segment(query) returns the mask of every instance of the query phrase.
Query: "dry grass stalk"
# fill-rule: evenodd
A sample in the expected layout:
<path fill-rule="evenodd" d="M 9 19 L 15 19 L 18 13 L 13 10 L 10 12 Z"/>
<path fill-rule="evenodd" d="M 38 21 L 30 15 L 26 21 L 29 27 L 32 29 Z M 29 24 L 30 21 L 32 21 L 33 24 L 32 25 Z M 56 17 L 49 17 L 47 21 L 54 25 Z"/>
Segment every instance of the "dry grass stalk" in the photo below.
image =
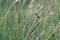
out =
<path fill-rule="evenodd" d="M 51 21 L 49 27 L 49 29 L 51 29 L 53 25 L 53 22 L 55 18 L 55 16 L 54 12 L 52 12 L 48 15 L 52 16 Z"/>
<path fill-rule="evenodd" d="M 28 30 L 27 35 L 25 36 L 29 37 L 34 30 L 38 25 L 39 24 L 38 19 L 41 17 L 37 14 L 39 13 L 34 14 L 37 16 L 37 19 Z"/>
<path fill-rule="evenodd" d="M 14 9 L 11 8 L 13 8 L 15 6 L 18 1 L 19 0 L 15 0 L 15 3 L 14 1 L 12 5 L 9 9 L 11 10 L 12 9 L 13 13 L 13 21 L 14 19 L 13 24 L 13 31 L 14 31 L 16 35 L 16 39 L 18 37 L 18 33 L 17 26 L 17 19 L 18 17 Z"/>
<path fill-rule="evenodd" d="M 41 33 L 39 33 L 38 37 L 35 39 L 40 40 L 40 38 L 44 39 L 45 33 L 43 30 Z"/>
<path fill-rule="evenodd" d="M 60 32 L 60 23 L 58 23 L 58 24 L 54 29 L 54 33 L 58 33 L 59 30 Z"/>
<path fill-rule="evenodd" d="M 9 9 L 9 10 L 13 8 L 19 0 L 17 0 L 14 2 L 13 3 Z"/>

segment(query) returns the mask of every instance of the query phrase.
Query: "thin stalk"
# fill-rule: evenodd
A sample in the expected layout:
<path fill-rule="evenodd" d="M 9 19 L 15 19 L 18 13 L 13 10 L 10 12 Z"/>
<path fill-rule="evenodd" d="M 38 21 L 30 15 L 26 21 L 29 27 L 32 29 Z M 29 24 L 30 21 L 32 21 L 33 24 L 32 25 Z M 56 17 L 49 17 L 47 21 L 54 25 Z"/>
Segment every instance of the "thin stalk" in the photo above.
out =
<path fill-rule="evenodd" d="M 35 19 L 37 19 L 31 26 L 28 30 L 27 35 L 25 36 L 29 37 L 34 30 L 39 24 L 38 19 L 39 21 L 40 15 L 39 17 L 38 13 L 34 14 L 38 17 Z"/>

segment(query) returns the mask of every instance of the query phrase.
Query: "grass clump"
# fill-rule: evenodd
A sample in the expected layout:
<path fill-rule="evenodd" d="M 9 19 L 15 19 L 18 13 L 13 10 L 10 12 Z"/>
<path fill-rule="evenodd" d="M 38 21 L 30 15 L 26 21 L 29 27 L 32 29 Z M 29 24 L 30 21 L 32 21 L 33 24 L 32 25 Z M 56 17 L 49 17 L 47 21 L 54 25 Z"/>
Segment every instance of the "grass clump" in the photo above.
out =
<path fill-rule="evenodd" d="M 60 1 L 58 0 L 0 0 L 0 40 L 60 40 L 60 35 L 59 37 L 60 33 L 60 4 L 59 6 Z"/>

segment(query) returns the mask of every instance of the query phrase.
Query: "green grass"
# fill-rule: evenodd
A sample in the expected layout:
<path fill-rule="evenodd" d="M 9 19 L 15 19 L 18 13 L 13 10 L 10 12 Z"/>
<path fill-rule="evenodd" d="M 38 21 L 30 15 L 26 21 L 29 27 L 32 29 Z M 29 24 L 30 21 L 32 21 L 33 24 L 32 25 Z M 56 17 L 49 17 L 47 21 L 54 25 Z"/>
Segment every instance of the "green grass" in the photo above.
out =
<path fill-rule="evenodd" d="M 19 0 L 19 2 L 17 2 L 13 8 L 11 8 L 12 4 L 16 1 L 14 0 L 0 0 L 0 40 L 60 40 L 60 35 L 59 37 L 60 33 L 60 26 L 59 28 L 60 24 L 60 1 L 58 0 L 33 0 L 35 1 L 29 0 Z M 30 32 L 35 25 L 37 24 L 34 25 L 34 21 L 36 24 L 37 23 L 39 22 L 39 24 L 35 27 L 37 28 L 34 28 L 34 29 L 27 38 L 27 36 L 26 35 L 28 34 L 28 30 L 31 28 Z M 38 17 L 38 20 L 37 19 L 36 15 L 34 14 L 37 13 L 38 13 L 40 17 L 39 19 Z M 37 22 L 35 22 L 36 20 L 37 21 L 39 21 Z M 32 25 L 32 28 L 31 27 Z"/>

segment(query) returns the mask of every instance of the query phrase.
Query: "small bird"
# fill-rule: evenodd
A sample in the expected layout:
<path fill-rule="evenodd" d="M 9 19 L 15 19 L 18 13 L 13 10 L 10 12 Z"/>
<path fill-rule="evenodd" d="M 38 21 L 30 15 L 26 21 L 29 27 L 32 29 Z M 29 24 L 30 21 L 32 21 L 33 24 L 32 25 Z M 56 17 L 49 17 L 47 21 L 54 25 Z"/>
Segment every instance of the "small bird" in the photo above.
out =
<path fill-rule="evenodd" d="M 34 14 L 39 18 L 40 18 L 39 14 L 37 13 Z"/>

